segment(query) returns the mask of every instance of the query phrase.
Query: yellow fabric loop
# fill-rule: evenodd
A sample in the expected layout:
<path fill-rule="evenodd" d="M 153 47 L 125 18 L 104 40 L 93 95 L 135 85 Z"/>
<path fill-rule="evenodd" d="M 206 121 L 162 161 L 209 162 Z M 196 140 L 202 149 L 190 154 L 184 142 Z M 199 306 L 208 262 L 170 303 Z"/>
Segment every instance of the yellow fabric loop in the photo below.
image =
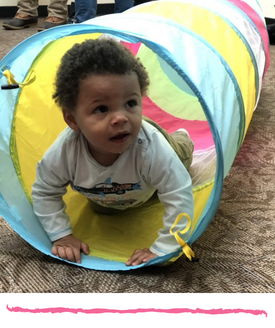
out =
<path fill-rule="evenodd" d="M 9 70 L 5 70 L 3 73 L 3 74 L 6 78 L 9 85 L 14 84 L 18 84 L 15 80 L 13 75 Z"/>
<path fill-rule="evenodd" d="M 186 213 L 180 213 L 177 217 L 174 223 L 170 229 L 170 234 L 172 234 L 175 238 L 179 244 L 181 246 L 184 253 L 190 261 L 195 257 L 195 255 L 191 248 L 189 246 L 179 235 L 179 234 L 183 234 L 187 232 L 191 227 L 191 220 L 190 216 Z M 173 229 L 178 223 L 182 218 L 182 217 L 186 217 L 188 221 L 187 225 L 184 230 L 180 231 L 173 232 Z"/>
<path fill-rule="evenodd" d="M 34 82 L 36 78 L 34 71 L 32 70 L 27 79 L 24 83 L 19 83 L 15 80 L 14 76 L 11 72 L 10 70 L 5 70 L 3 73 L 3 74 L 6 78 L 9 86 L 10 85 L 15 84 L 20 86 L 20 87 L 28 85 Z"/>

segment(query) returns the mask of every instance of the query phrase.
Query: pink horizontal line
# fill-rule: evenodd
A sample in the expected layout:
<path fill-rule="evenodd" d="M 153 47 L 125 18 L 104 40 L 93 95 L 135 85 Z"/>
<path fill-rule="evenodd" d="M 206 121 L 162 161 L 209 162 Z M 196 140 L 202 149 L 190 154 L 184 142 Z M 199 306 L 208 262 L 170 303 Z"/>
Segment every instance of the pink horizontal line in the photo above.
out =
<path fill-rule="evenodd" d="M 227 314 L 238 314 L 240 313 L 256 315 L 265 315 L 267 318 L 267 312 L 262 310 L 240 309 L 208 309 L 210 310 L 202 309 L 177 308 L 165 309 L 157 309 L 153 308 L 141 309 L 143 308 L 135 309 L 128 309 L 122 310 L 116 309 L 96 308 L 92 309 L 70 308 L 61 307 L 47 308 L 41 308 L 31 309 L 19 307 L 9 307 L 7 304 L 7 310 L 11 312 L 36 313 L 50 313 L 54 314 L 59 313 L 71 313 L 75 314 L 79 313 L 90 314 L 116 313 L 121 314 L 132 314 L 153 312 L 156 313 L 181 314 L 181 313 L 202 314 L 216 315 Z"/>

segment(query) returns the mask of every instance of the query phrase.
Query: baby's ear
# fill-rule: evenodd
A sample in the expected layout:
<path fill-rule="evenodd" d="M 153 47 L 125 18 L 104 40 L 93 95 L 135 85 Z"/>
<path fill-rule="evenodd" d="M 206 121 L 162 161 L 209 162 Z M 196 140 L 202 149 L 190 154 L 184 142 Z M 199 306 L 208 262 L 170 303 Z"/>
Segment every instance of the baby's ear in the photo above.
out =
<path fill-rule="evenodd" d="M 74 112 L 68 109 L 62 109 L 63 117 L 68 126 L 73 130 L 78 131 L 79 129 L 79 128 L 75 120 L 75 117 Z"/>

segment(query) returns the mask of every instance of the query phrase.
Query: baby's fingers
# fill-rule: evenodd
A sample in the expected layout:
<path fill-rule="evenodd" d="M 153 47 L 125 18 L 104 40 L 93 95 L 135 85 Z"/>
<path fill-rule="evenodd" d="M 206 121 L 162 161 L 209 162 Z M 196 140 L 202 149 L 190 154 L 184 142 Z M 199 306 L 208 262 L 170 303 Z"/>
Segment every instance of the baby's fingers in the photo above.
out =
<path fill-rule="evenodd" d="M 65 247 L 64 250 L 66 255 L 65 255 L 67 260 L 71 261 L 72 262 L 76 262 L 80 263 L 80 251 L 78 249 L 69 247 Z"/>
<path fill-rule="evenodd" d="M 57 247 L 58 248 L 57 246 L 53 246 L 52 249 L 52 254 L 55 256 L 59 256 L 58 253 Z"/>
<path fill-rule="evenodd" d="M 142 251 L 138 249 L 136 250 L 135 250 L 133 254 L 128 260 L 126 263 L 127 266 L 131 265 L 135 265 L 136 264 L 132 264 L 136 262 Z"/>
<path fill-rule="evenodd" d="M 81 249 L 85 255 L 88 255 L 89 253 L 89 246 L 85 243 L 81 242 Z"/>
<path fill-rule="evenodd" d="M 156 257 L 156 255 L 150 252 L 150 251 L 147 247 L 146 249 L 140 250 L 139 249 L 135 251 L 128 261 L 127 260 L 126 265 L 132 265 L 134 266 L 143 263 L 147 262 L 150 259 L 154 257 Z"/>
<path fill-rule="evenodd" d="M 67 260 L 67 256 L 65 251 L 65 247 L 57 246 L 53 246 L 52 249 L 52 254 L 63 259 Z"/>
<path fill-rule="evenodd" d="M 74 248 L 69 247 L 53 246 L 52 251 L 53 255 L 57 256 L 65 260 L 67 260 L 73 262 L 81 263 L 81 261 L 80 250 L 74 247 Z"/>

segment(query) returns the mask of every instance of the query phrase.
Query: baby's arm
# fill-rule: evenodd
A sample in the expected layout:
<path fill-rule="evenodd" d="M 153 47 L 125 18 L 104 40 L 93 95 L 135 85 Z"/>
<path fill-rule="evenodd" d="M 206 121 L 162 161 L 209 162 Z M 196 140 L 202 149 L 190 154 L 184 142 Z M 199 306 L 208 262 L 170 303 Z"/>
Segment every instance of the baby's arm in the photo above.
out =
<path fill-rule="evenodd" d="M 182 213 L 186 213 L 193 219 L 193 211 L 194 205 L 192 183 L 190 176 L 181 163 L 176 160 L 175 168 L 179 170 L 179 174 L 174 171 L 170 171 L 168 175 L 163 172 L 159 175 L 164 179 L 158 183 L 158 197 L 165 207 L 165 212 L 163 218 L 163 228 L 159 230 L 159 236 L 150 248 L 136 249 L 126 263 L 127 266 L 135 266 L 146 262 L 158 256 L 162 256 L 177 251 L 180 247 L 174 236 L 170 233 L 170 229 L 173 225 L 178 215 Z M 184 217 L 174 229 L 182 230 L 187 226 L 186 221 Z M 190 230 L 183 237 L 184 239 L 189 237 Z"/>
<path fill-rule="evenodd" d="M 192 183 L 190 178 L 186 177 L 185 183 L 179 188 L 169 192 L 162 192 L 158 191 L 158 195 L 159 199 L 165 207 L 165 212 L 163 218 L 163 228 L 158 231 L 158 237 L 150 248 L 150 250 L 160 256 L 175 252 L 180 249 L 180 245 L 177 241 L 175 237 L 170 232 L 171 227 L 173 226 L 176 220 L 179 215 L 183 214 L 187 214 L 191 220 L 191 225 L 188 231 L 187 231 L 179 236 L 186 242 L 190 236 L 194 212 L 194 202 L 192 188 Z M 188 225 L 188 221 L 187 216 L 183 215 L 181 219 L 173 229 L 173 232 L 179 231 L 183 231 Z"/>
<path fill-rule="evenodd" d="M 47 152 L 42 160 L 38 163 L 36 173 L 36 180 L 32 187 L 32 192 L 33 208 L 35 213 L 53 244 L 52 250 L 52 254 L 69 261 L 80 263 L 80 253 L 88 254 L 89 250 L 88 245 L 79 240 L 72 235 L 72 230 L 69 217 L 65 212 L 66 206 L 63 200 L 63 197 L 67 191 L 67 187 L 69 183 L 70 179 L 66 163 L 64 160 L 64 154 L 56 153 L 55 149 Z"/>
<path fill-rule="evenodd" d="M 158 237 L 149 249 L 152 253 L 161 256 L 178 251 L 181 247 L 174 236 L 170 232 L 171 228 L 180 214 L 185 213 L 190 217 L 192 223 L 194 212 L 194 205 L 192 181 L 189 174 L 176 154 L 166 142 L 166 140 L 160 140 L 156 139 L 150 144 L 154 144 L 147 153 L 147 161 L 148 165 L 144 165 L 143 175 L 158 191 L 158 198 L 165 208 L 165 212 L 163 218 L 163 228 L 160 229 L 158 233 Z M 177 230 L 182 231 L 186 228 L 188 221 L 184 215 L 174 228 L 173 233 Z M 191 229 L 190 229 L 181 236 L 184 241 L 189 240 Z"/>

